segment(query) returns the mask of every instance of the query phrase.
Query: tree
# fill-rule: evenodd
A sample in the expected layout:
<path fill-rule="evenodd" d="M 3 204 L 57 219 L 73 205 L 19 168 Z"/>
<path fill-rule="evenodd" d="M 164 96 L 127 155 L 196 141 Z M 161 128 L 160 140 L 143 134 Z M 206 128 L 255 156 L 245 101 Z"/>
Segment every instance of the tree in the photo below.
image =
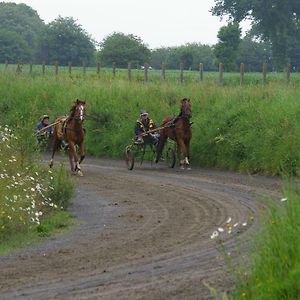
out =
<path fill-rule="evenodd" d="M 262 65 L 265 61 L 272 69 L 272 58 L 271 47 L 270 43 L 259 41 L 254 41 L 251 37 L 247 35 L 241 42 L 238 53 L 237 61 L 237 65 L 244 62 L 247 71 L 254 72 L 261 72 L 262 68 Z"/>
<path fill-rule="evenodd" d="M 167 68 L 172 69 L 178 69 L 181 62 L 184 63 L 185 69 L 191 69 L 195 70 L 199 68 L 199 64 L 202 63 L 204 64 L 206 70 L 213 70 L 214 68 L 213 64 L 214 56 L 211 46 L 194 43 L 188 44 L 177 47 L 164 47 L 156 49 L 151 52 L 151 65 L 156 68 L 160 68 L 161 64 L 162 63 L 166 64 Z"/>
<path fill-rule="evenodd" d="M 1 60 L 5 58 L 13 62 L 17 62 L 17 60 L 35 60 L 38 50 L 39 37 L 45 25 L 38 15 L 37 12 L 30 7 L 24 4 L 6 3 L 0 1 L 0 17 L 1 39 Z"/>
<path fill-rule="evenodd" d="M 215 55 L 219 62 L 223 62 L 225 70 L 230 71 L 235 70 L 235 64 L 238 53 L 238 50 L 241 39 L 240 40 L 241 30 L 237 23 L 231 23 L 226 26 L 221 27 L 219 31 L 217 36 L 219 41 L 215 46 L 214 51 Z"/>
<path fill-rule="evenodd" d="M 100 45 L 101 49 L 99 55 L 102 65 L 107 66 L 111 66 L 114 61 L 118 67 L 127 67 L 129 61 L 135 65 L 142 65 L 146 62 L 150 62 L 150 51 L 140 38 L 131 34 L 127 35 L 118 32 L 114 32 L 114 33 L 108 36 L 104 39 Z"/>
<path fill-rule="evenodd" d="M 57 61 L 62 65 L 67 65 L 70 61 L 74 65 L 81 65 L 84 60 L 88 64 L 94 64 L 94 55 L 95 47 L 93 41 L 84 29 L 71 17 L 62 18 L 60 16 L 52 22 L 48 24 L 44 33 L 44 37 L 41 43 L 41 58 L 49 63 Z"/>
<path fill-rule="evenodd" d="M 252 19 L 252 25 L 255 25 L 262 38 L 270 41 L 272 45 L 273 57 L 278 68 L 281 68 L 287 60 L 287 41 L 289 36 L 293 36 L 298 39 L 300 39 L 300 30 L 299 26 L 300 22 L 300 9 L 299 0 L 215 0 L 215 5 L 212 9 L 213 14 L 221 17 L 228 14 L 230 20 L 237 22 L 247 19 Z"/>

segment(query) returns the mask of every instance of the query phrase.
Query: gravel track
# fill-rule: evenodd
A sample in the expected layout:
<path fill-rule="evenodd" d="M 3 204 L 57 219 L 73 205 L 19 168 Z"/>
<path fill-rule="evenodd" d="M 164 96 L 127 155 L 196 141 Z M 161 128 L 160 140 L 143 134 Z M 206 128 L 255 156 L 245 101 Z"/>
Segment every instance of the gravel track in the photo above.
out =
<path fill-rule="evenodd" d="M 264 196 L 280 198 L 280 179 L 257 176 L 250 176 L 229 172 L 195 169 L 188 171 L 170 169 L 161 164 L 157 166 L 148 165 L 138 166 L 132 171 L 128 171 L 122 161 L 103 159 L 87 158 L 83 165 L 84 177 L 73 177 L 76 184 L 76 195 L 70 208 L 78 223 L 69 231 L 42 244 L 33 246 L 7 256 L 0 256 L 0 299 L 211 299 L 210 291 L 203 285 L 203 280 L 219 290 L 229 290 L 232 286 L 232 281 L 225 271 L 223 256 L 217 250 L 217 242 L 209 237 L 219 227 L 223 227 L 230 216 L 233 223 L 242 223 L 254 217 L 253 221 L 247 222 L 247 226 L 237 226 L 231 234 L 223 234 L 222 240 L 226 250 L 232 252 L 233 262 L 241 258 L 236 246 L 236 241 L 241 238 L 245 243 L 252 238 L 252 233 L 259 224 L 259 212 L 265 205 Z"/>

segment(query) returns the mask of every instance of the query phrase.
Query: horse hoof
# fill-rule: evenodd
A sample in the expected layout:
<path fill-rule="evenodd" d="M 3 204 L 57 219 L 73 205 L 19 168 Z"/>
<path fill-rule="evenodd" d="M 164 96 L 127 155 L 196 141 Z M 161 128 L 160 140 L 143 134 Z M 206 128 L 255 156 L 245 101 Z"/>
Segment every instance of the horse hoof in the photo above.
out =
<path fill-rule="evenodd" d="M 83 172 L 80 170 L 78 170 L 77 174 L 82 177 L 83 176 Z"/>
<path fill-rule="evenodd" d="M 191 167 L 189 166 L 188 165 L 187 170 L 191 170 Z"/>
<path fill-rule="evenodd" d="M 185 169 L 183 165 L 181 165 L 180 168 L 182 170 L 184 170 Z"/>

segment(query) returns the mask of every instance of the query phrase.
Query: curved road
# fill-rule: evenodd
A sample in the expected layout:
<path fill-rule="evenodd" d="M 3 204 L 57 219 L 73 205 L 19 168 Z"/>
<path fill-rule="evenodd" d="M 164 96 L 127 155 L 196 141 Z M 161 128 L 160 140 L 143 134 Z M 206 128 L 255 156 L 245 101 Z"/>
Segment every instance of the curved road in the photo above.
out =
<path fill-rule="evenodd" d="M 217 249 L 221 240 L 225 252 L 231 255 L 233 263 L 243 258 L 236 249 L 241 247 L 241 241 L 236 248 L 236 240 L 243 241 L 242 245 L 247 256 L 247 244 L 258 225 L 259 212 L 264 206 L 266 195 L 279 199 L 280 181 L 275 178 L 242 175 L 235 173 L 195 169 L 188 171 L 169 169 L 162 164 L 157 166 L 146 165 L 138 166 L 132 171 L 127 171 L 123 161 L 87 158 L 83 165 L 84 177 L 73 177 L 76 183 L 77 191 L 71 209 L 78 222 L 71 230 L 40 245 L 36 245 L 12 255 L 0 257 L 0 299 L 7 299 L 211 299 L 209 289 L 203 285 L 203 280 L 219 291 L 228 291 L 232 286 L 232 280 L 225 270 L 224 257 Z M 211 239 L 212 232 L 221 227 L 226 229 L 217 239 Z M 231 217 L 230 226 L 225 224 Z M 231 234 L 227 232 L 231 228 Z"/>

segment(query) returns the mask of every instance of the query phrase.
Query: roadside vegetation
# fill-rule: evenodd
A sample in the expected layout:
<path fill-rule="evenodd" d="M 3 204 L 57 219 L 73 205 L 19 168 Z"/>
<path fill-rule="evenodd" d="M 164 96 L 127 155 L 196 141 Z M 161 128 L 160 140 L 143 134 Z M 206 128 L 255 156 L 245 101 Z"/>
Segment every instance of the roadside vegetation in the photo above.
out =
<path fill-rule="evenodd" d="M 4 253 L 13 249 L 26 245 L 43 237 L 49 236 L 59 229 L 66 227 L 70 222 L 70 215 L 64 210 L 67 206 L 73 190 L 72 184 L 69 179 L 63 168 L 51 172 L 47 167 L 41 165 L 35 158 L 36 154 L 32 145 L 36 144 L 33 139 L 32 134 L 27 137 L 27 143 L 23 143 L 25 135 L 19 135 L 18 130 L 14 131 L 7 125 L 1 125 L 0 128 L 0 217 L 0 253 Z M 29 145 L 31 141 L 31 150 Z"/>

